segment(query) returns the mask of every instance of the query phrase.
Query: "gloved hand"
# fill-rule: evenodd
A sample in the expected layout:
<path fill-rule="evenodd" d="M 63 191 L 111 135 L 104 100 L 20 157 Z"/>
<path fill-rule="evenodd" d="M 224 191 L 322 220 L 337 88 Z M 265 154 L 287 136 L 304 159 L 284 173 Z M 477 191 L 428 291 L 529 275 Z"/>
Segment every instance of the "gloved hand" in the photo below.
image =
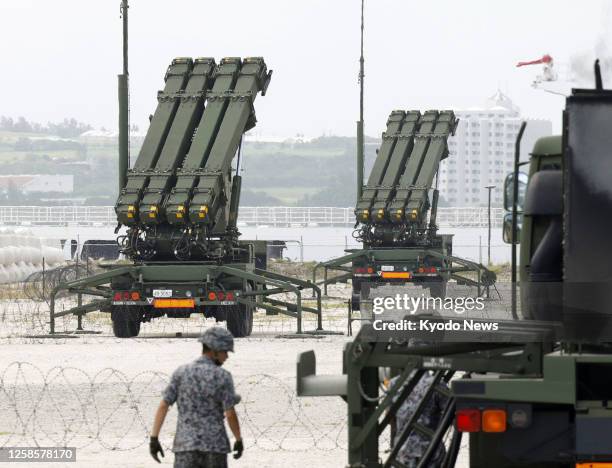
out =
<path fill-rule="evenodd" d="M 244 447 L 242 439 L 235 441 L 233 448 L 234 455 L 233 456 L 234 459 L 238 459 L 241 457 L 244 450 Z"/>
<path fill-rule="evenodd" d="M 162 457 L 164 457 L 164 453 L 160 443 L 159 442 L 158 437 L 150 437 L 150 443 L 149 445 L 150 453 L 154 460 L 155 460 L 159 463 L 162 463 L 161 462 L 158 457 L 158 453 L 160 453 Z"/>

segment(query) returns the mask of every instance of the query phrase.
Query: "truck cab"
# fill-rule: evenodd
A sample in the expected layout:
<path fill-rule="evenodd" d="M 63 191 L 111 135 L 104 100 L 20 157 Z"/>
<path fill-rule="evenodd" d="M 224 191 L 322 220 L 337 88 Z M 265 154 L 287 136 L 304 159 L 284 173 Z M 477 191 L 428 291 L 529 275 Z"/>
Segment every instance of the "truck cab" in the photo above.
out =
<path fill-rule="evenodd" d="M 562 279 L 561 264 L 562 248 L 561 244 L 562 200 L 562 136 L 542 137 L 536 141 L 529 160 L 527 173 L 517 170 L 518 189 L 517 210 L 517 242 L 520 246 L 520 259 L 518 267 L 522 317 L 526 319 L 553 320 L 559 305 L 558 299 L 560 291 L 555 286 L 559 286 Z M 504 184 L 504 206 L 508 213 L 504 216 L 503 239 L 505 243 L 512 243 L 512 198 L 514 173 L 509 173 Z M 553 307 L 545 306 L 550 303 Z"/>

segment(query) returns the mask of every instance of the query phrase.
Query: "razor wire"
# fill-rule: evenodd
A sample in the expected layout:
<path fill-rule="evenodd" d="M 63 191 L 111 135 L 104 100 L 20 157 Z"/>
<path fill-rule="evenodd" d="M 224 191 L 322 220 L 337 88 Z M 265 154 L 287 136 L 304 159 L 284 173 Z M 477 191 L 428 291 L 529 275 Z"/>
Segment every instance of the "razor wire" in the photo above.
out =
<path fill-rule="evenodd" d="M 12 298 L 14 293 L 5 292 L 6 299 L 0 298 L 0 339 L 10 339 L 20 343 L 42 339 L 49 333 L 49 308 L 46 302 Z M 216 323 L 214 319 L 205 317 L 200 314 L 194 314 L 187 318 L 158 318 L 142 324 L 139 336 L 131 339 L 136 340 L 149 340 L 153 338 L 178 338 L 199 333 Z M 343 334 L 347 332 L 348 312 L 347 302 L 351 292 L 350 285 L 331 285 L 329 291 L 330 296 L 324 301 L 323 316 L 323 330 Z M 272 335 L 290 335 L 296 332 L 295 318 L 282 315 L 268 315 L 262 310 L 254 314 L 253 339 L 257 337 L 268 338 Z M 106 340 L 113 337 L 111 315 L 104 312 L 89 312 L 83 319 L 85 334 L 73 335 L 87 341 Z M 493 292 L 491 300 L 485 302 L 485 308 L 473 317 L 505 319 L 511 317 L 510 291 L 511 283 L 497 283 L 501 299 Z M 56 319 L 56 330 L 60 335 L 73 334 L 77 328 L 77 316 L 67 315 Z M 402 288 L 390 285 L 372 289 L 373 296 L 382 295 L 391 297 L 406 291 Z M 316 315 L 304 312 L 303 317 L 303 330 L 308 331 L 315 330 L 317 326 Z M 467 297 L 474 294 L 475 288 L 454 286 L 447 291 L 449 295 L 463 295 Z M 56 311 L 66 310 L 76 305 L 74 298 L 65 297 L 56 302 Z M 366 302 L 362 314 L 370 312 L 371 304 Z M 57 337 L 58 342 L 64 339 Z M 306 303 L 311 299 L 305 298 Z"/>
<path fill-rule="evenodd" d="M 49 312 L 47 304 L 23 300 L 11 301 L 0 301 L 0 339 L 19 343 L 36 342 L 50 338 L 49 331 Z M 224 322 L 217 323 L 214 318 L 205 318 L 201 315 L 193 315 L 188 318 L 171 318 L 161 317 L 148 322 L 142 323 L 139 336 L 129 339 L 138 341 L 165 338 L 171 339 L 192 336 L 200 333 L 210 326 L 219 325 L 224 326 Z M 125 341 L 125 339 L 113 337 L 111 315 L 103 312 L 90 312 L 83 319 L 84 334 L 75 334 L 77 327 L 77 317 L 69 315 L 56 318 L 56 331 L 58 335 L 53 341 L 62 342 L 77 337 L 82 341 L 90 342 L 114 340 Z M 254 313 L 253 331 L 250 340 L 261 336 L 268 339 L 276 335 L 291 335 L 296 333 L 296 322 L 294 318 L 286 316 L 267 315 L 263 312 Z M 347 317 L 346 304 L 339 302 L 339 307 L 333 311 L 326 312 L 323 317 L 323 330 L 345 334 L 347 329 Z M 315 331 L 317 326 L 316 316 L 304 313 L 302 324 L 305 331 Z M 62 302 L 56 310 L 63 311 Z"/>
<path fill-rule="evenodd" d="M 19 291 L 12 286 L 0 289 L 0 293 L 5 292 L 4 299 L 0 294 L 0 338 L 32 339 L 49 333 L 49 305 L 46 301 L 14 298 Z M 166 335 L 173 337 L 195 333 L 200 333 L 206 328 L 215 323 L 214 319 L 206 318 L 201 314 L 193 314 L 187 318 L 171 318 L 161 317 L 142 324 L 140 335 L 147 339 L 153 336 Z M 329 290 L 336 297 L 327 301 L 323 319 L 323 330 L 346 333 L 347 307 L 350 287 L 336 285 Z M 254 315 L 253 334 L 291 334 L 296 332 L 296 323 L 295 318 L 283 315 L 268 315 L 261 310 Z M 107 338 L 113 335 L 111 317 L 109 313 L 101 312 L 90 312 L 83 317 L 83 328 L 92 334 L 87 335 L 87 339 L 94 340 L 96 336 Z M 77 328 L 77 316 L 67 315 L 55 319 L 57 333 L 73 333 Z M 76 298 L 66 296 L 57 300 L 55 311 L 60 312 L 76 306 Z M 304 311 L 302 321 L 304 330 L 315 330 L 317 326 L 317 316 Z M 303 302 L 309 305 L 312 298 L 304 297 Z M 88 302 L 90 296 L 83 296 L 84 303 Z"/>
<path fill-rule="evenodd" d="M 74 367 L 57 366 L 45 371 L 30 362 L 15 361 L 0 370 L 0 447 L 15 446 L 43 446 L 48 445 L 99 448 L 116 451 L 130 451 L 147 444 L 154 413 L 170 376 L 162 372 L 146 371 L 130 376 L 115 368 L 106 368 L 93 373 Z M 298 399 L 294 391 L 285 380 L 268 374 L 254 374 L 237 380 L 236 389 L 243 397 L 238 409 L 247 446 L 266 451 L 300 452 L 315 449 L 324 451 L 346 449 L 346 418 L 344 402 L 337 398 Z M 169 413 L 162 437 L 165 446 L 169 446 L 171 435 L 176 423 L 176 409 Z"/>
<path fill-rule="evenodd" d="M 22 288 L 24 296 L 33 301 L 40 301 L 49 302 L 52 291 L 60 284 L 64 283 L 88 276 L 96 272 L 98 268 L 95 263 L 91 262 L 84 263 L 74 263 L 64 266 L 33 272 L 23 281 Z M 66 296 L 67 292 L 61 291 L 58 297 Z"/>

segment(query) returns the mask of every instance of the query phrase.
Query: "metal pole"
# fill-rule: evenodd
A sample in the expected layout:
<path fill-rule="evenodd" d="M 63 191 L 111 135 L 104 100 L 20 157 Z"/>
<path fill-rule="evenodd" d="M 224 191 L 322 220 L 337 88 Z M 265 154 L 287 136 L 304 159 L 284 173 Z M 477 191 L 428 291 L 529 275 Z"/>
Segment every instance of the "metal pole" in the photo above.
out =
<path fill-rule="evenodd" d="M 304 251 L 303 236 L 300 236 L 300 262 L 303 263 L 304 261 Z"/>
<path fill-rule="evenodd" d="M 517 306 L 517 235 L 517 223 L 518 211 L 517 207 L 518 199 L 518 178 L 520 158 L 520 146 L 523 134 L 526 127 L 526 123 L 524 120 L 520 126 L 515 145 L 514 171 L 513 176 L 513 194 L 512 217 L 512 233 L 511 256 L 511 311 L 513 319 L 518 319 Z"/>
<path fill-rule="evenodd" d="M 119 124 L 119 156 L 118 173 L 119 193 L 125 187 L 127 180 L 127 171 L 130 165 L 129 148 L 129 83 L 128 60 L 128 8 L 129 10 L 128 0 L 122 0 L 120 10 L 123 23 L 123 70 L 122 74 L 118 75 Z"/>
<path fill-rule="evenodd" d="M 491 264 L 491 192 L 493 188 L 495 188 L 496 187 L 492 185 L 484 187 L 488 190 L 488 242 L 487 246 L 488 250 L 488 260 L 487 265 L 490 266 Z"/>
<path fill-rule="evenodd" d="M 46 300 L 45 281 L 46 283 L 46 270 L 45 257 L 43 257 L 42 260 L 42 294 L 43 300 Z"/>
<path fill-rule="evenodd" d="M 302 334 L 302 310 L 301 299 L 301 295 L 300 290 L 296 291 L 297 305 L 296 309 L 297 315 L 297 335 Z"/>
<path fill-rule="evenodd" d="M 50 305 L 49 309 L 50 313 L 50 334 L 54 334 L 55 332 L 55 318 L 54 314 L 55 308 L 55 294 L 52 292 L 50 300 Z"/>
<path fill-rule="evenodd" d="M 78 315 L 77 313 L 77 328 L 78 332 L 83 330 L 82 323 L 82 318 L 83 314 L 79 313 Z M 82 295 L 80 292 L 77 296 L 77 305 L 79 309 L 82 307 Z"/>
<path fill-rule="evenodd" d="M 80 237 L 77 233 L 77 239 L 76 254 L 75 273 L 76 279 L 79 279 L 80 275 L 79 274 L 79 261 L 80 253 L 79 249 L 80 241 Z"/>
<path fill-rule="evenodd" d="M 364 55 L 363 50 L 364 28 L 364 0 L 361 0 L 361 30 L 360 53 L 360 69 L 359 73 L 360 95 L 360 117 L 357 123 L 357 200 L 361 197 L 364 177 Z"/>

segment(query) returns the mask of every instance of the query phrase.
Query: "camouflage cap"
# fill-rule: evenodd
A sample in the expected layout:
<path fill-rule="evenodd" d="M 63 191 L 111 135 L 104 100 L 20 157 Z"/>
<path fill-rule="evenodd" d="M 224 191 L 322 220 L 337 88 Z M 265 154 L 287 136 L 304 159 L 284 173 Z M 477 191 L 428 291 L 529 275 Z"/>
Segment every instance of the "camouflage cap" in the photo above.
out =
<path fill-rule="evenodd" d="M 218 327 L 213 327 L 203 332 L 197 340 L 202 343 L 212 350 L 215 351 L 234 351 L 234 340 L 232 334 L 224 328 Z"/>

